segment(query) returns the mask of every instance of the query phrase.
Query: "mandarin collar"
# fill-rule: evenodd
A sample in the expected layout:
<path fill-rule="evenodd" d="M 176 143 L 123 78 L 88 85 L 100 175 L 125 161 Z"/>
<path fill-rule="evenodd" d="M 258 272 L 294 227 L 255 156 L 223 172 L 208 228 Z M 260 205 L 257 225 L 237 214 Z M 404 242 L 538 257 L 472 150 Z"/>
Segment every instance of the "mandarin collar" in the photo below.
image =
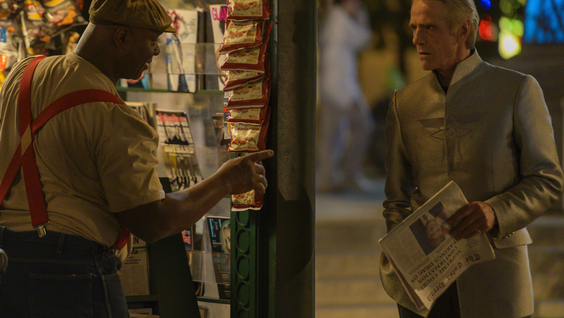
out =
<path fill-rule="evenodd" d="M 449 86 L 451 86 L 461 80 L 475 70 L 483 61 L 479 55 L 476 49 L 474 48 L 466 59 L 457 64 L 456 68 Z"/>

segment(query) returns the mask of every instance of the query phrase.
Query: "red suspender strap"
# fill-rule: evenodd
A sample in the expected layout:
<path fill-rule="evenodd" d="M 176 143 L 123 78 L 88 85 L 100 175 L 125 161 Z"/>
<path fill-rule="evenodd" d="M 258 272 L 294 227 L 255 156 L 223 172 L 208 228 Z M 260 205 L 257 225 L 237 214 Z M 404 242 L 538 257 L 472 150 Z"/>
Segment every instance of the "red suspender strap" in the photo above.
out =
<path fill-rule="evenodd" d="M 33 226 L 37 228 L 40 236 L 44 236 L 46 232 L 45 226 L 48 222 L 47 214 L 37 166 L 33 148 L 33 143 L 36 131 L 40 129 L 46 122 L 59 113 L 74 106 L 94 102 L 108 102 L 124 104 L 122 100 L 109 92 L 95 89 L 90 89 L 73 92 L 59 98 L 49 105 L 32 121 L 31 106 L 31 83 L 36 66 L 45 57 L 41 56 L 34 59 L 27 65 L 22 75 L 18 100 L 20 127 L 20 144 L 17 149 L 0 184 L 0 204 L 2 203 L 18 172 L 22 168 L 30 212 Z M 116 248 L 120 249 L 125 246 L 129 237 L 129 233 L 125 227 L 121 226 L 120 238 L 116 244 Z"/>
<path fill-rule="evenodd" d="M 18 100 L 19 121 L 20 129 L 20 142 L 21 154 L 15 154 L 22 157 L 21 162 L 24 180 L 32 222 L 32 225 L 38 229 L 39 236 L 45 236 L 45 226 L 48 222 L 45 204 L 34 153 L 33 148 L 34 134 L 31 133 L 31 124 L 32 120 L 31 107 L 31 83 L 36 66 L 45 57 L 39 57 L 32 60 L 25 69 L 21 79 Z"/>

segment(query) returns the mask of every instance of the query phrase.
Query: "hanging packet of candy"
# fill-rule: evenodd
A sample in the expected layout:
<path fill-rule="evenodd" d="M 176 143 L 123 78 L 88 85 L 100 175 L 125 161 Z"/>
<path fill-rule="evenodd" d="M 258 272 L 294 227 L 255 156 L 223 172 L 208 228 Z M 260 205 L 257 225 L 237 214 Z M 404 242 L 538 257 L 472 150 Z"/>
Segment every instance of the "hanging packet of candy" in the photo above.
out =
<path fill-rule="evenodd" d="M 271 12 L 270 0 L 229 0 L 227 3 L 228 6 L 227 17 L 228 20 L 243 20 L 264 19 L 269 19 Z"/>
<path fill-rule="evenodd" d="M 60 29 L 66 28 L 70 26 L 83 25 L 88 23 L 82 16 L 81 12 L 83 4 L 83 0 L 41 0 L 46 11 L 45 16 L 47 20 L 54 29 L 53 33 L 57 32 Z"/>
<path fill-rule="evenodd" d="M 241 21 L 227 20 L 223 40 L 218 50 L 220 54 L 223 54 L 237 50 L 256 47 L 260 46 L 263 42 L 263 33 L 265 22 L 265 20 L 255 20 Z"/>
<path fill-rule="evenodd" d="M 267 55 L 271 31 L 273 24 L 269 21 L 265 21 L 263 41 L 260 46 L 248 49 L 244 49 L 233 51 L 227 53 L 225 59 L 220 68 L 225 71 L 230 70 L 240 70 L 261 72 L 265 72 L 265 63 L 267 59 Z"/>
<path fill-rule="evenodd" d="M 24 3 L 24 8 L 26 17 L 29 21 L 38 22 L 44 22 L 43 18 L 45 13 L 45 9 L 44 8 L 40 2 L 35 0 L 25 0 Z"/>
<path fill-rule="evenodd" d="M 39 1 L 31 0 L 25 0 L 23 9 L 24 13 L 21 17 L 21 25 L 27 52 L 31 54 L 44 55 L 48 54 L 48 49 L 54 49 L 55 45 L 52 41 L 52 34 L 51 30 L 45 22 L 44 16 L 45 12 L 44 8 Z"/>

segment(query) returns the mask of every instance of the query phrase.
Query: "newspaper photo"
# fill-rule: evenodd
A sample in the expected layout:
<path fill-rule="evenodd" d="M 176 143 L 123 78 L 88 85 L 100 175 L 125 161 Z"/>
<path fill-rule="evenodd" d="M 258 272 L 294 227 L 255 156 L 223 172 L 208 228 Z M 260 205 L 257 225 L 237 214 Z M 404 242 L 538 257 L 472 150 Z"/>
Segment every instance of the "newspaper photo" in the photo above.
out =
<path fill-rule="evenodd" d="M 418 309 L 430 309 L 436 299 L 470 266 L 483 262 L 492 260 L 496 257 L 485 233 L 480 233 L 469 239 L 456 240 L 450 234 L 451 226 L 445 221 L 462 207 L 468 204 L 464 195 L 456 183 L 451 180 L 447 185 L 424 204 L 378 241 L 384 254 L 390 262 L 410 297 Z"/>

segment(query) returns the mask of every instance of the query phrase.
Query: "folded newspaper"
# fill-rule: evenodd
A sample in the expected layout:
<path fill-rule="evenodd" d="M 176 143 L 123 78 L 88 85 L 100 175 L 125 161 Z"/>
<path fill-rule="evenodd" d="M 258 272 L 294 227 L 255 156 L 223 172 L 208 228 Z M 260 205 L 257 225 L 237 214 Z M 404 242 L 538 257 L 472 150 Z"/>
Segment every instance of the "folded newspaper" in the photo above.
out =
<path fill-rule="evenodd" d="M 450 234 L 451 226 L 445 221 L 459 209 L 468 203 L 462 192 L 456 183 L 451 181 L 442 189 L 424 204 L 378 241 L 383 251 L 390 262 L 411 299 L 418 309 L 430 309 L 436 299 L 470 266 L 483 262 L 492 260 L 496 257 L 485 233 L 480 233 L 469 239 L 456 240 Z"/>

